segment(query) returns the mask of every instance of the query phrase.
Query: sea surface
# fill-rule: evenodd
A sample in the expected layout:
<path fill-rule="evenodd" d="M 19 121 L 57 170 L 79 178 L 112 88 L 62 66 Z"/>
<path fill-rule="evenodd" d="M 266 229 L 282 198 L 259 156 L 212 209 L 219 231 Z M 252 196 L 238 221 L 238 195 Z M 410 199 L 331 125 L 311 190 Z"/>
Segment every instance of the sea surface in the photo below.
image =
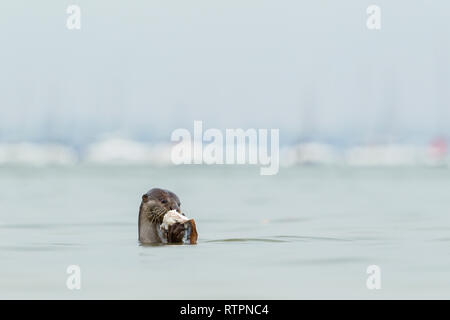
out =
<path fill-rule="evenodd" d="M 276 176 L 260 176 L 258 167 L 224 166 L 191 166 L 169 167 L 75 165 L 56 167 L 0 166 L 0 299 L 228 299 L 356 299 L 432 298 L 450 299 L 450 169 L 419 167 L 374 168 L 357 168 L 329 166 L 281 168 Z M 199 240 L 197 245 L 176 245 L 142 246 L 137 242 L 137 218 L 141 195 L 154 186 L 172 190 L 180 197 L 182 210 L 197 221 Z M 81 271 L 81 290 L 69 290 L 66 285 L 69 265 L 78 265 Z M 380 269 L 381 289 L 369 290 L 366 285 L 367 267 L 376 264 Z"/>

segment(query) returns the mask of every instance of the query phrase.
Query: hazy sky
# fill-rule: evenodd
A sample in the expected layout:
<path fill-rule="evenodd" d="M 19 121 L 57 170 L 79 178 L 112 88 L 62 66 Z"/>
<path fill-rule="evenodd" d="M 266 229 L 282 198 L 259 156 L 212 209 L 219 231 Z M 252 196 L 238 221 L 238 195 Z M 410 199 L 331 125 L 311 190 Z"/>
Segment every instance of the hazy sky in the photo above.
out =
<path fill-rule="evenodd" d="M 0 141 L 52 141 L 84 144 L 108 135 L 118 135 L 146 141 L 168 141 L 173 130 L 180 127 L 192 128 L 193 120 L 204 120 L 204 127 L 231 128 L 280 128 L 280 138 L 286 143 L 307 137 L 330 142 L 351 143 L 392 139 L 399 141 L 424 142 L 439 134 L 450 135 L 450 1 L 329 1 L 241 0 L 213 1 L 207 0 L 113 1 L 109 0 L 45 1 L 4 0 L 0 5 L 0 112 Z M 366 9 L 371 3 L 381 6 L 381 31 L 371 31 L 366 28 Z M 71 3 L 81 6 L 81 30 L 68 30 L 66 9 Z"/>

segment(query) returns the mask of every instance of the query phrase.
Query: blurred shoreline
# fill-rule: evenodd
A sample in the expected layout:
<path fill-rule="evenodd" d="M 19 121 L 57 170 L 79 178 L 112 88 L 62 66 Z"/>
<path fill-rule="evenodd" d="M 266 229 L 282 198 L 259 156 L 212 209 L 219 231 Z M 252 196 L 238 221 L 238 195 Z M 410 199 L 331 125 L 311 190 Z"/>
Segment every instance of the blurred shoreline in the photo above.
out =
<path fill-rule="evenodd" d="M 45 166 L 52 165 L 71 166 L 81 164 L 116 165 L 139 165 L 170 166 L 174 165 L 171 160 L 171 151 L 174 144 L 162 143 L 146 143 L 120 138 L 112 138 L 90 144 L 80 150 L 66 144 L 12 143 L 0 143 L 0 166 L 9 165 Z M 284 167 L 318 165 L 323 166 L 377 167 L 416 166 L 450 167 L 450 157 L 446 140 L 437 140 L 426 145 L 389 143 L 363 144 L 345 147 L 316 142 L 306 142 L 280 147 L 280 166 Z"/>

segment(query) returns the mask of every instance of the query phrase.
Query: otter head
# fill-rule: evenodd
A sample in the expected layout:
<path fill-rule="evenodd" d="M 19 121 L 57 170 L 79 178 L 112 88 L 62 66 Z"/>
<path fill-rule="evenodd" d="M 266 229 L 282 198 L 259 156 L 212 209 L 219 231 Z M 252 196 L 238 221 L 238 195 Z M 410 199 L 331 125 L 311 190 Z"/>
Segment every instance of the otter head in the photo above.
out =
<path fill-rule="evenodd" d="M 181 203 L 177 195 L 170 191 L 158 188 L 155 188 L 150 190 L 142 196 L 142 200 L 139 215 L 139 238 L 141 242 L 162 242 L 177 243 L 182 242 L 185 232 L 185 228 L 183 224 L 177 223 L 170 226 L 167 234 L 162 234 L 162 232 L 158 225 L 162 223 L 164 215 L 171 210 L 175 210 L 182 214 L 180 208 Z"/>
<path fill-rule="evenodd" d="M 160 225 L 163 221 L 165 214 L 171 210 L 175 210 L 184 216 L 180 209 L 181 204 L 177 195 L 170 191 L 158 188 L 153 188 L 143 195 L 139 213 L 139 240 L 143 243 L 182 243 L 187 229 L 188 234 L 186 236 L 188 237 L 191 244 L 195 244 L 197 240 L 197 235 L 196 226 L 194 220 L 192 219 L 185 223 L 180 223 L 178 222 L 170 225 L 166 231 L 160 228 Z"/>
<path fill-rule="evenodd" d="M 177 195 L 170 191 L 158 188 L 153 188 L 146 193 L 142 197 L 142 205 L 147 207 L 150 206 L 155 206 L 166 209 L 166 211 L 175 210 L 180 213 L 181 213 L 180 207 L 181 203 Z"/>

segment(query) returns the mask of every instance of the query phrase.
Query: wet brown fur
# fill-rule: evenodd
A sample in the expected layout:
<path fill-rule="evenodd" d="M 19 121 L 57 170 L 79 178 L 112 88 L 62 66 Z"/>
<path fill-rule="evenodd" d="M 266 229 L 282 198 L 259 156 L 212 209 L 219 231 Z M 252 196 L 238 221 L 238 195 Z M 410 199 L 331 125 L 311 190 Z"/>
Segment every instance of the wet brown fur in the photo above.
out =
<path fill-rule="evenodd" d="M 162 223 L 163 217 L 169 210 L 175 210 L 181 213 L 180 207 L 181 203 L 177 195 L 174 193 L 168 190 L 157 188 L 153 188 L 143 195 L 141 204 L 139 210 L 139 227 L 138 231 L 139 241 L 146 243 L 153 243 L 162 242 L 161 238 L 158 233 L 158 226 Z M 171 226 L 167 232 L 167 243 L 177 243 L 182 242 L 184 235 L 185 229 L 183 224 L 177 223 Z M 197 232 L 195 230 L 195 242 Z"/>

